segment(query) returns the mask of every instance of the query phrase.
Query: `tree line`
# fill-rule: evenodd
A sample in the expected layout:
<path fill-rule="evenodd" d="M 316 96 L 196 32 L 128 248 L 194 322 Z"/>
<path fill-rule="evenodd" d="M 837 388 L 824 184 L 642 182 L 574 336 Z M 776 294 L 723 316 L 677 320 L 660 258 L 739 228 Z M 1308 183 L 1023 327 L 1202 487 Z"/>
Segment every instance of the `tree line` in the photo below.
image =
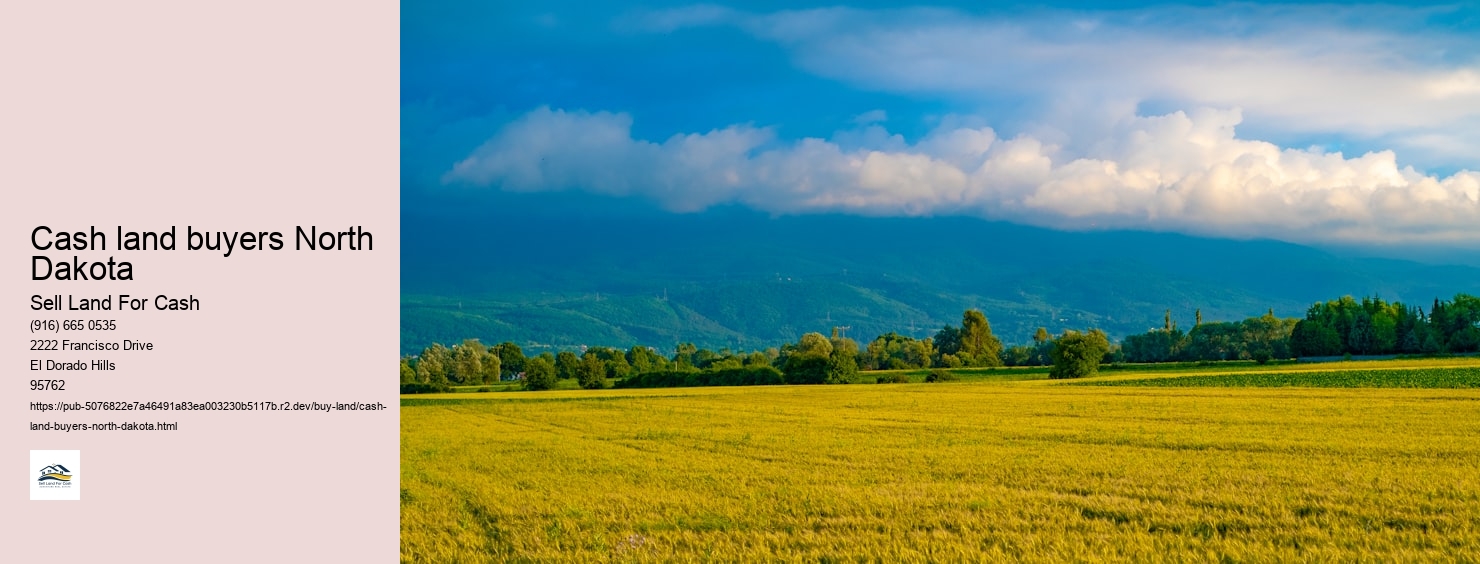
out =
<path fill-rule="evenodd" d="M 651 347 L 637 345 L 625 350 L 608 347 L 588 347 L 579 355 L 572 351 L 548 352 L 530 357 L 513 341 L 488 346 L 473 338 L 448 347 L 436 342 L 417 355 L 401 357 L 400 377 L 403 393 L 442 391 L 454 386 L 487 385 L 500 381 L 518 380 L 529 390 L 553 389 L 560 380 L 573 379 L 584 389 L 608 388 L 615 381 L 626 387 L 645 387 L 695 385 L 832 384 L 860 382 L 862 370 L 926 368 L 991 367 L 1004 366 L 1003 351 L 1013 354 L 1017 348 L 1005 349 L 982 311 L 970 309 L 963 312 L 961 326 L 946 325 L 930 339 L 916 339 L 891 332 L 876 338 L 864 349 L 834 328 L 830 337 L 815 332 L 804 334 L 796 342 L 757 351 L 707 350 L 690 343 L 679 344 L 671 358 L 659 354 Z M 1056 342 L 1068 357 L 1094 357 L 1093 362 L 1082 361 L 1080 371 L 1093 369 L 1109 348 L 1108 339 L 1098 330 L 1082 333 L 1071 331 L 1054 340 L 1040 327 L 1031 356 L 1046 365 L 1053 361 Z"/>
<path fill-rule="evenodd" d="M 1167 312 L 1164 327 L 1125 337 L 1118 356 L 1126 362 L 1145 363 L 1185 361 L 1256 360 L 1362 355 L 1470 353 L 1480 351 L 1480 298 L 1460 293 L 1450 300 L 1434 300 L 1429 310 L 1375 297 L 1364 297 L 1359 301 L 1350 296 L 1313 304 L 1302 318 L 1276 318 L 1271 311 L 1262 316 L 1235 322 L 1203 322 L 1199 311 L 1193 329 L 1183 332 Z"/>
<path fill-rule="evenodd" d="M 1183 331 L 1167 311 L 1163 327 L 1140 334 L 1127 336 L 1122 342 L 1119 353 L 1120 360 L 1132 363 L 1148 363 L 1189 361 L 1253 360 L 1266 362 L 1272 359 L 1286 359 L 1296 355 L 1290 345 L 1290 335 L 1298 320 L 1276 317 L 1271 310 L 1264 315 L 1231 322 L 1203 322 L 1200 311 L 1195 312 L 1195 322 L 1191 331 Z"/>
<path fill-rule="evenodd" d="M 513 341 L 488 346 L 473 338 L 449 347 L 436 343 L 400 361 L 402 393 L 448 390 L 453 385 L 487 385 L 499 381 L 520 380 L 528 390 L 551 389 L 561 380 L 573 380 L 584 389 L 606 388 L 616 382 L 625 387 L 660 387 L 706 385 L 807 384 L 851 383 L 861 381 L 861 371 L 907 369 L 1019 366 L 1050 366 L 1051 378 L 1072 378 L 1093 374 L 1101 363 L 1147 363 L 1193 361 L 1255 360 L 1350 354 L 1389 354 L 1462 353 L 1480 351 L 1480 298 L 1459 294 L 1447 302 L 1436 299 L 1429 311 L 1371 297 L 1358 301 L 1349 296 L 1311 306 L 1304 319 L 1276 317 L 1272 312 L 1240 321 L 1204 322 L 1198 310 L 1192 330 L 1183 331 L 1167 312 L 1162 326 L 1112 344 L 1102 330 L 1067 331 L 1055 336 L 1040 326 L 1029 344 L 1005 347 L 981 310 L 964 310 L 959 326 L 947 324 L 931 337 L 918 339 L 893 332 L 880 335 L 863 347 L 834 328 L 830 336 L 815 332 L 802 335 L 796 342 L 756 351 L 708 350 L 687 342 L 677 346 L 672 356 L 664 356 L 651 347 L 636 345 L 625 350 L 609 347 L 587 347 L 579 354 L 572 351 L 548 352 L 530 357 Z"/>
<path fill-rule="evenodd" d="M 1435 299 L 1428 311 L 1398 302 L 1387 302 L 1379 298 L 1364 298 L 1359 302 L 1349 296 L 1311 306 L 1304 319 L 1295 324 L 1290 335 L 1290 344 L 1293 354 L 1300 356 L 1318 356 L 1352 354 L 1406 354 L 1467 353 L 1480 351 L 1480 298 L 1459 293 L 1450 301 Z"/>

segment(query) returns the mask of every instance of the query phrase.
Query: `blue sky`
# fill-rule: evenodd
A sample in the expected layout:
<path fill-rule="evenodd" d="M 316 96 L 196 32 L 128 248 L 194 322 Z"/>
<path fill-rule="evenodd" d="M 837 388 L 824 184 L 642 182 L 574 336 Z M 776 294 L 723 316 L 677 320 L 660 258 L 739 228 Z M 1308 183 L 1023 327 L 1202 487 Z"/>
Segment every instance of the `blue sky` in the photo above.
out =
<path fill-rule="evenodd" d="M 773 214 L 853 214 L 873 216 L 969 216 L 1062 229 L 1133 229 L 1346 246 L 1473 247 L 1480 239 L 1480 10 L 1469 4 L 1397 5 L 1039 3 L 1021 8 L 857 3 L 809 6 L 795 3 L 695 4 L 413 2 L 403 5 L 402 68 L 403 204 L 432 207 L 449 194 L 559 193 L 638 202 L 677 214 L 735 205 Z"/>

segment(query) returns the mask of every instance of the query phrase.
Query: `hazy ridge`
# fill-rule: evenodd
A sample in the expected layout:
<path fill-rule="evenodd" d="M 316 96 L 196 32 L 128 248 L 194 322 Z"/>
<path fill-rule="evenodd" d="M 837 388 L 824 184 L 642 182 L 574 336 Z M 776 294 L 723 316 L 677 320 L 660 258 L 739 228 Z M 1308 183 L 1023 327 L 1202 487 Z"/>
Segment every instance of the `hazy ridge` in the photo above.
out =
<path fill-rule="evenodd" d="M 1117 337 L 1160 325 L 1166 308 L 1186 326 L 1200 307 L 1205 320 L 1240 319 L 1273 308 L 1278 316 L 1301 316 L 1312 302 L 1346 294 L 1371 295 L 1422 305 L 1457 292 L 1480 293 L 1480 267 L 1428 265 L 1400 260 L 1339 257 L 1317 249 L 1273 241 L 1233 241 L 1144 232 L 1065 232 L 963 218 L 900 219 L 833 216 L 770 217 L 733 210 L 695 214 L 562 217 L 558 213 L 497 215 L 484 220 L 406 215 L 403 219 L 402 292 L 402 351 L 410 353 L 434 341 L 448 343 L 468 338 L 560 347 L 645 344 L 665 348 L 690 340 L 702 346 L 752 348 L 777 345 L 807 332 L 847 325 L 849 336 L 863 341 L 890 330 L 924 337 L 946 323 L 958 323 L 963 308 L 981 307 L 1004 342 L 1025 342 L 1039 325 L 1051 329 L 1098 327 Z"/>

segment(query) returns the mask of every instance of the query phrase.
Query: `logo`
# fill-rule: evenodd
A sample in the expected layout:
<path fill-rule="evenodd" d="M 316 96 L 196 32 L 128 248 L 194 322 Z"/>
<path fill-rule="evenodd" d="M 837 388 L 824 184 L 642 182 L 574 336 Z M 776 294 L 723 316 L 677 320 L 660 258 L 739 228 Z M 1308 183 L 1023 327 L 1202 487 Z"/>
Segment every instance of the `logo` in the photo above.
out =
<path fill-rule="evenodd" d="M 56 482 L 70 484 L 71 480 L 70 470 L 59 464 L 55 464 L 46 467 L 40 470 L 41 474 L 37 482 L 45 486 L 47 482 Z"/>
<path fill-rule="evenodd" d="M 30 500 L 80 500 L 81 474 L 80 450 L 31 450 L 30 455 L 31 466 L 30 475 Z"/>

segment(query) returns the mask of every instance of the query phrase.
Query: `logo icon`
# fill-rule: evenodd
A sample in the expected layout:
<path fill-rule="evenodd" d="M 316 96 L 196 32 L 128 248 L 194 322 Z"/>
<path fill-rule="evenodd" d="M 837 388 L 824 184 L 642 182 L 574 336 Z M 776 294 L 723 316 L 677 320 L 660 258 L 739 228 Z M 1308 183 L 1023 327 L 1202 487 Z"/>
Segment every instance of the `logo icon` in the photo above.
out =
<path fill-rule="evenodd" d="M 59 464 L 54 464 L 41 469 L 41 474 L 37 483 L 56 482 L 70 483 L 71 479 L 70 471 L 66 467 Z"/>
<path fill-rule="evenodd" d="M 81 473 L 80 450 L 31 450 L 30 455 L 31 467 L 30 500 L 80 500 L 81 488 Z"/>

